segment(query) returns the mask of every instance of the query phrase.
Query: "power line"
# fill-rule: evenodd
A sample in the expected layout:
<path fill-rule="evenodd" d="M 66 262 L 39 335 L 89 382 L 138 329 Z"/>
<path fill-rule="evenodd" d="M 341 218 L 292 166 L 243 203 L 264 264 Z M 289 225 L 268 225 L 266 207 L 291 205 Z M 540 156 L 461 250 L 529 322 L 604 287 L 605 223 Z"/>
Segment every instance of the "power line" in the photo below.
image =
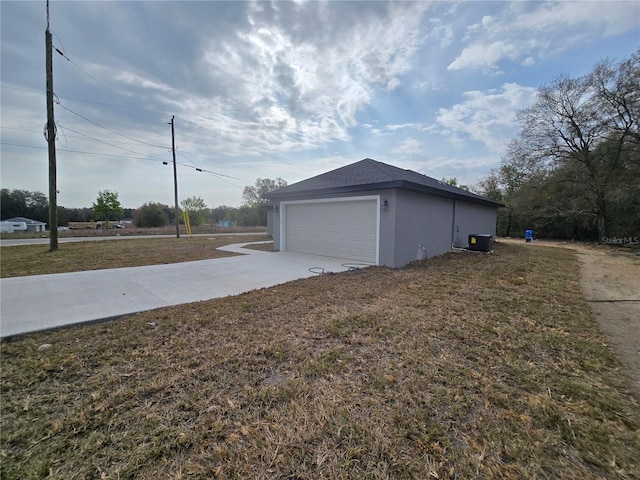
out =
<path fill-rule="evenodd" d="M 192 167 L 179 162 L 176 163 L 180 166 L 181 166 L 194 169 L 197 171 L 201 172 L 208 173 L 229 184 L 237 188 L 243 188 L 243 187 L 232 182 L 228 180 L 222 176 L 214 172 L 208 171 L 208 170 L 195 167 Z"/>
<path fill-rule="evenodd" d="M 165 116 L 169 114 L 162 112 L 157 112 L 144 109 L 126 97 L 120 94 L 107 85 L 103 83 L 92 75 L 87 72 L 83 69 L 77 64 L 73 61 L 61 50 L 54 46 L 54 49 L 64 58 L 76 68 L 95 82 L 113 94 L 122 99 L 139 110 L 148 113 L 152 113 L 157 115 Z M 56 35 L 57 39 L 62 43 L 59 37 Z"/>
<path fill-rule="evenodd" d="M 87 138 L 112 147 L 121 149 L 135 154 L 144 156 L 145 158 L 111 154 L 103 154 L 65 149 L 61 149 L 60 151 L 90 155 L 107 156 L 118 158 L 125 158 L 139 160 L 151 160 L 163 162 L 167 162 L 167 160 L 162 159 L 131 150 L 77 131 L 67 126 L 62 125 L 66 130 L 79 134 L 77 135 L 68 135 L 69 138 Z M 237 188 L 245 188 L 225 179 L 230 179 L 250 183 L 252 181 L 245 179 L 224 174 L 204 168 L 190 159 L 181 151 L 176 149 L 178 154 L 191 164 L 177 162 L 178 165 L 197 171 L 210 174 Z M 0 143 L 3 145 L 40 149 L 45 147 L 41 147 L 5 142 Z M 42 133 L 38 131 L 14 127 L 0 126 L 3 129 L 9 129 L 34 133 Z M 206 157 L 205 155 L 190 153 L 188 154 Z M 140 143 L 136 141 L 134 144 Z"/>
<path fill-rule="evenodd" d="M 58 98 L 74 102 L 90 103 L 91 104 L 101 105 L 116 109 L 139 111 L 161 115 L 166 115 L 164 113 L 146 109 L 135 107 L 115 105 L 110 103 L 94 101 L 95 100 L 88 100 L 79 98 L 71 97 L 64 95 L 62 96 L 58 96 Z M 45 91 L 38 91 L 4 84 L 0 84 L 0 88 L 5 89 L 11 89 L 21 91 L 34 94 L 45 95 Z"/>
<path fill-rule="evenodd" d="M 195 167 L 200 169 L 201 167 L 192 160 L 188 158 L 180 151 L 178 151 L 179 156 L 180 155 L 188 161 Z"/>
<path fill-rule="evenodd" d="M 223 174 L 209 170 L 196 166 L 195 168 L 200 171 L 213 174 L 218 176 L 232 179 L 242 181 L 249 182 L 249 180 L 244 179 Z M 195 167 L 195 163 L 187 158 L 181 151 L 177 151 L 185 160 L 190 161 Z M 188 166 L 190 165 L 185 165 Z"/>
<path fill-rule="evenodd" d="M 78 134 L 80 137 L 84 137 L 98 142 L 104 144 L 117 148 L 121 149 L 125 151 L 139 155 L 145 156 L 149 158 L 154 158 L 159 161 L 163 161 L 165 160 L 146 155 L 146 154 L 134 151 L 127 148 L 112 144 L 112 143 L 84 134 L 67 126 L 63 126 L 65 129 Z"/>
<path fill-rule="evenodd" d="M 149 156 L 139 157 L 135 157 L 123 155 L 89 152 L 62 148 L 57 151 L 63 152 L 106 157 L 121 158 L 135 160 L 144 160 L 164 163 L 169 161 Z M 179 162 L 176 162 L 177 165 L 197 171 L 211 174 L 217 177 L 235 187 L 240 188 L 244 188 L 225 179 L 227 178 L 243 181 L 248 181 L 243 179 L 222 174 L 205 169 Z M 5 142 L 0 142 L 0 145 L 12 146 L 16 147 L 46 150 L 48 147 L 44 147 Z M 133 153 L 140 155 L 145 155 L 140 153 L 131 151 Z M 122 148 L 114 145 L 110 145 L 118 148 Z"/>
<path fill-rule="evenodd" d="M 152 157 L 136 157 L 121 155 L 101 153 L 81 151 L 68 149 L 59 149 L 58 151 L 62 152 L 75 153 L 87 155 L 121 158 L 136 160 L 144 160 L 158 162 L 163 162 L 164 160 L 159 159 Z M 0 145 L 12 146 L 26 148 L 46 150 L 47 147 L 34 146 L 30 145 L 19 144 L 7 142 L 0 142 Z"/>
<path fill-rule="evenodd" d="M 106 103 L 80 99 L 63 96 L 59 98 L 68 100 L 103 105 L 115 108 L 135 110 L 141 110 L 138 108 L 126 107 L 122 106 L 118 106 Z M 8 88 L 42 95 L 44 92 L 37 91 L 6 85 L 0 85 L 3 88 Z M 262 156 L 288 165 L 295 166 L 294 164 L 278 157 L 263 153 Z M 88 119 L 60 104 L 61 107 L 102 128 L 104 128 L 113 132 L 114 131 Z M 157 147 L 168 149 L 171 147 L 165 147 L 158 145 L 151 144 L 114 132 L 117 134 L 134 141 L 137 144 L 141 143 Z M 191 152 L 188 154 L 205 158 L 209 158 L 210 156 Z M 251 181 L 245 179 L 234 177 L 228 177 L 233 179 L 251 183 Z M 192 161 L 194 160 L 186 159 L 194 165 L 196 169 L 201 168 Z M 222 175 L 215 172 L 207 171 L 207 173 Z M 183 119 L 188 123 L 194 123 L 188 119 Z M 157 112 L 141 109 L 144 111 L 158 113 Z M 180 151 L 179 154 L 186 158 Z M 213 131 L 208 129 L 203 129 L 207 131 Z M 11 127 L 1 127 L 4 128 L 13 128 Z M 191 168 L 188 164 L 187 166 Z"/>
<path fill-rule="evenodd" d="M 178 162 L 178 165 L 185 166 L 191 168 L 195 168 L 195 170 L 201 172 L 208 173 L 233 186 L 237 188 L 243 188 L 243 187 L 235 184 L 225 178 L 230 178 L 236 180 L 248 182 L 246 180 L 231 176 L 218 173 L 204 168 L 198 167 L 192 167 L 188 165 Z M 179 154 L 186 158 L 182 153 L 178 151 Z"/>
<path fill-rule="evenodd" d="M 161 148 L 166 150 L 171 147 L 154 144 L 137 139 L 118 132 L 110 128 L 100 124 L 66 107 L 60 103 L 57 103 L 60 107 L 77 116 L 99 127 L 109 131 L 115 134 L 136 142 L 142 144 L 155 147 Z"/>
<path fill-rule="evenodd" d="M 27 89 L 25 88 L 12 86 L 4 84 L 1 84 L 0 87 L 4 89 L 11 89 L 33 93 L 43 95 L 47 92 Z"/>
<path fill-rule="evenodd" d="M 96 141 L 112 146 L 116 148 L 126 149 L 118 145 L 113 144 L 138 145 L 138 142 L 127 142 L 112 140 L 111 142 L 107 142 L 76 131 L 65 125 L 61 126 L 67 130 L 78 133 L 78 135 L 66 135 L 66 137 L 71 138 L 89 138 Z M 43 132 L 40 130 L 35 130 L 23 128 L 13 127 L 6 126 L 0 125 L 0 129 L 7 129 L 31 133 L 41 134 Z M 145 154 L 136 152 L 132 152 L 142 155 L 147 155 Z M 58 122 L 55 123 L 60 126 L 61 124 Z"/>
<path fill-rule="evenodd" d="M 8 129 L 22 131 L 32 133 L 41 133 L 41 131 L 32 130 L 28 129 L 13 127 L 11 127 L 0 125 L 0 129 Z"/>
<path fill-rule="evenodd" d="M 81 99 L 65 96 L 59 98 L 61 98 L 72 101 L 77 102 L 89 103 L 99 105 L 110 107 L 116 109 L 139 111 L 147 113 L 151 113 L 159 115 L 165 115 L 161 112 L 157 112 L 152 110 L 144 109 L 137 107 L 124 106 L 114 105 L 109 103 L 90 100 Z"/>

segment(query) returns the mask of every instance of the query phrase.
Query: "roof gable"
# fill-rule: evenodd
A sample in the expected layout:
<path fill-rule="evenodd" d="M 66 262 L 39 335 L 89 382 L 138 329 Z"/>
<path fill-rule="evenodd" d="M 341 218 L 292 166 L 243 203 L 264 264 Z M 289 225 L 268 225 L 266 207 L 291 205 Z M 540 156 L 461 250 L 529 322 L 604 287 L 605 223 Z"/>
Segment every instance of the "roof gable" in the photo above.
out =
<path fill-rule="evenodd" d="M 315 195 L 361 191 L 390 188 L 395 188 L 420 192 L 434 195 L 465 199 L 465 200 L 499 207 L 501 204 L 411 170 L 406 170 L 368 158 L 360 161 L 278 189 L 268 193 L 264 196 L 271 199 L 285 199 L 289 197 L 304 195 Z"/>

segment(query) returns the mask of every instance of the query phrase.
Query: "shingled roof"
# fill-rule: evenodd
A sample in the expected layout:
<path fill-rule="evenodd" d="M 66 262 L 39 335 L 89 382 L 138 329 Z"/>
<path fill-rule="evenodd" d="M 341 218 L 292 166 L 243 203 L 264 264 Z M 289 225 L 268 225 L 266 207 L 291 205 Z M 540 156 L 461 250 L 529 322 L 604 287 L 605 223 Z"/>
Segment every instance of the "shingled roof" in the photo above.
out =
<path fill-rule="evenodd" d="M 266 198 L 276 200 L 283 200 L 294 197 L 317 195 L 340 194 L 352 192 L 395 188 L 468 201 L 498 207 L 504 206 L 499 203 L 413 171 L 403 169 L 368 158 L 360 161 L 325 173 L 278 189 L 266 194 Z"/>

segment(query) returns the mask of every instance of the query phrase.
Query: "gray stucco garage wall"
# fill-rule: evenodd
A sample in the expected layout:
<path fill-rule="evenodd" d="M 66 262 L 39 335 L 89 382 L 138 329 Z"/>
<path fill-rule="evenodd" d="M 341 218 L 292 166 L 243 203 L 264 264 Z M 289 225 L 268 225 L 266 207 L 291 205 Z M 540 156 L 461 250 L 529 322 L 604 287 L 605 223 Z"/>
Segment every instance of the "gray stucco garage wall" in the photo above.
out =
<path fill-rule="evenodd" d="M 272 219 L 271 223 L 272 227 L 272 234 L 274 242 L 273 249 L 275 251 L 280 251 L 280 212 L 279 214 L 280 206 L 280 201 L 273 201 L 273 207 L 271 211 Z"/>
<path fill-rule="evenodd" d="M 379 250 L 379 265 L 384 266 L 394 266 L 395 258 L 396 240 L 395 235 L 397 208 L 397 190 L 393 189 L 385 190 L 378 192 L 381 196 L 381 205 L 386 199 L 387 207 L 382 206 L 380 214 Z"/>
<path fill-rule="evenodd" d="M 456 199 L 453 216 L 452 242 L 455 242 L 456 247 L 468 247 L 468 236 L 471 234 L 490 234 L 495 238 L 496 231 L 497 209 L 494 207 L 457 200 Z"/>
<path fill-rule="evenodd" d="M 451 246 L 450 237 L 453 207 L 453 200 L 445 198 L 406 191 L 398 190 L 396 196 L 395 243 L 394 262 L 386 265 L 392 267 L 401 267 L 416 259 L 419 244 L 423 244 L 427 251 L 428 258 L 449 252 Z"/>
<path fill-rule="evenodd" d="M 481 233 L 495 235 L 497 208 L 454 199 L 397 189 L 363 191 L 342 194 L 303 196 L 287 198 L 287 202 L 303 201 L 313 199 L 330 199 L 348 197 L 379 195 L 382 204 L 387 200 L 387 207 L 382 206 L 380 214 L 379 249 L 379 265 L 395 268 L 401 267 L 416 259 L 419 244 L 423 244 L 427 251 L 428 257 L 433 257 L 450 251 L 453 242 L 458 238 L 462 246 L 467 247 L 469 233 Z M 280 201 L 274 201 L 273 226 L 274 250 L 279 251 L 281 243 L 280 234 L 280 225 L 282 209 Z"/>

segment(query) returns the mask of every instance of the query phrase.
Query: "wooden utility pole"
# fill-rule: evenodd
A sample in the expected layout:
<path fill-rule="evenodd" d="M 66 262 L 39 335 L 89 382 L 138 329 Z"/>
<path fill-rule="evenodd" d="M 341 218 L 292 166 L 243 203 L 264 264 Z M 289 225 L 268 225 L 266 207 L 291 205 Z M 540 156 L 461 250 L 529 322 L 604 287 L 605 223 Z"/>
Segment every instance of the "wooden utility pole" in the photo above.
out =
<path fill-rule="evenodd" d="M 172 144 L 173 165 L 174 179 L 175 210 L 176 232 L 176 237 L 180 239 L 179 222 L 179 215 L 178 194 L 177 173 L 175 143 L 174 120 L 174 116 L 172 116 L 171 122 Z"/>
<path fill-rule="evenodd" d="M 56 134 L 56 129 L 54 117 L 53 82 L 52 41 L 52 36 L 49 30 L 49 1 L 47 0 L 46 6 L 47 12 L 47 26 L 45 34 L 46 56 L 46 100 L 47 114 L 46 139 L 48 143 L 49 175 L 49 221 L 50 251 L 54 251 L 58 249 L 58 238 L 57 189 L 56 156 L 55 146 Z"/>

